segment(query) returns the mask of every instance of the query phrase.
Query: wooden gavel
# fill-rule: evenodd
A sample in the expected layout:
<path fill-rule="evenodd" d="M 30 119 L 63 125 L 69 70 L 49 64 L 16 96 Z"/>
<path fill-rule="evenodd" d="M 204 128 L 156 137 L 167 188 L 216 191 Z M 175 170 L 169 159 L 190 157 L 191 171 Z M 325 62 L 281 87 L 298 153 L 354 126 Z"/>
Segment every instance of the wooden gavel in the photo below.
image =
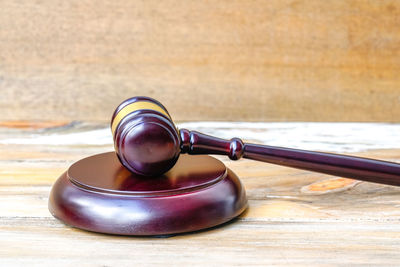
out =
<path fill-rule="evenodd" d="M 134 173 L 145 176 L 154 176 L 163 174 L 173 167 L 181 153 L 196 154 L 213 154 L 226 155 L 233 160 L 244 158 L 317 172 L 390 185 L 400 185 L 400 164 L 378 160 L 352 156 L 270 146 L 244 143 L 238 138 L 227 140 L 214 137 L 194 131 L 183 129 L 177 129 L 165 107 L 157 101 L 151 98 L 142 96 L 128 99 L 121 103 L 116 109 L 112 117 L 111 126 L 116 153 L 122 164 L 129 170 Z"/>

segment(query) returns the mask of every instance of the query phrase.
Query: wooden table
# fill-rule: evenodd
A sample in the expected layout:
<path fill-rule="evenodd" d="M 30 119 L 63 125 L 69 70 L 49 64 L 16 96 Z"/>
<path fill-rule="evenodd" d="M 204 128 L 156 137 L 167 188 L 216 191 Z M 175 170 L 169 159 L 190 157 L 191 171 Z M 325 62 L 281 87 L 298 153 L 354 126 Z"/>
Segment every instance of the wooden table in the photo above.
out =
<path fill-rule="evenodd" d="M 83 157 L 113 149 L 111 136 L 106 124 L 74 122 L 40 122 L 36 123 L 18 122 L 1 122 L 0 134 L 0 265 L 99 266 L 132 266 L 155 265 L 171 266 L 270 265 L 319 265 L 323 266 L 342 265 L 371 265 L 400 266 L 400 188 L 335 177 L 245 160 L 234 162 L 218 157 L 241 177 L 246 189 L 249 200 L 249 209 L 239 218 L 222 226 L 201 232 L 165 237 L 140 237 L 114 236 L 92 233 L 69 227 L 52 217 L 47 208 L 49 192 L 53 183 L 70 164 Z M 180 126 L 217 134 L 223 137 L 241 136 L 248 141 L 315 149 L 342 152 L 396 161 L 400 161 L 399 125 L 373 124 L 235 123 L 185 123 Z"/>

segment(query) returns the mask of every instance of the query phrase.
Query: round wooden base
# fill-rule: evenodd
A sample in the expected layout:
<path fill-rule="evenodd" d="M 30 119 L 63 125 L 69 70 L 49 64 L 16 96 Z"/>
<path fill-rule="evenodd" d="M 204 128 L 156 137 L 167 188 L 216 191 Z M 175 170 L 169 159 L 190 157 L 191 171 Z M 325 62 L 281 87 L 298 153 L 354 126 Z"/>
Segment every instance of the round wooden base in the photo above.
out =
<path fill-rule="evenodd" d="M 199 156 L 181 155 L 175 166 L 168 172 L 162 176 L 149 178 L 136 175 L 129 172 L 126 168 L 122 166 L 114 152 L 108 152 L 83 159 L 73 164 L 55 183 L 50 194 L 49 203 L 49 209 L 52 215 L 69 225 L 90 231 L 113 234 L 130 235 L 163 235 L 194 231 L 211 227 L 229 221 L 243 212 L 247 206 L 247 201 L 244 189 L 237 176 L 220 161 L 210 156 Z"/>

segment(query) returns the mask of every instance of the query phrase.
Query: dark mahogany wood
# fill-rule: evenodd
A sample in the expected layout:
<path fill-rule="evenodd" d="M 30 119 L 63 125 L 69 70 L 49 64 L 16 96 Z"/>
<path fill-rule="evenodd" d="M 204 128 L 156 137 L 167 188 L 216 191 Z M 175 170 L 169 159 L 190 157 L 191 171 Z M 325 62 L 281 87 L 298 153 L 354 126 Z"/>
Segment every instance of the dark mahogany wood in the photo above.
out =
<path fill-rule="evenodd" d="M 179 134 L 169 115 L 168 111 L 156 100 L 146 97 L 135 97 L 126 100 L 118 106 L 112 117 L 111 124 L 112 125 L 117 114 L 127 105 L 139 102 L 144 103 L 149 102 L 161 107 L 167 115 L 155 110 L 147 109 L 136 110 L 128 114 L 120 121 L 113 134 L 115 150 L 122 164 L 133 173 L 139 174 L 145 176 L 156 176 L 164 173 L 173 167 L 179 156 L 180 152 L 180 143 Z"/>
<path fill-rule="evenodd" d="M 367 181 L 392 185 L 400 185 L 400 164 L 384 161 L 351 156 L 294 149 L 243 143 L 238 137 L 230 140 L 224 140 L 197 132 L 184 129 L 179 130 L 175 127 L 169 114 L 159 102 L 151 98 L 145 97 L 136 97 L 125 101 L 114 111 L 113 120 L 120 110 L 130 103 L 137 101 L 148 101 L 160 107 L 159 111 L 148 109 L 141 109 L 126 115 L 119 125 L 114 136 L 115 147 L 121 161 L 130 171 L 140 174 L 149 176 L 163 173 L 173 166 L 181 153 L 198 154 L 215 154 L 228 155 L 230 159 L 236 160 L 242 157 L 255 160 L 291 167 Z"/>
<path fill-rule="evenodd" d="M 229 221 L 244 211 L 247 206 L 247 201 L 244 189 L 237 176 L 216 158 L 196 154 L 215 154 L 226 155 L 233 160 L 246 158 L 286 166 L 367 181 L 400 186 L 400 164 L 377 160 L 343 155 L 244 143 L 238 138 L 226 140 L 184 129 L 178 130 L 175 126 L 168 111 L 156 100 L 146 97 L 133 97 L 121 103 L 113 114 L 111 123 L 116 153 L 112 152 L 100 154 L 83 159 L 75 163 L 57 180 L 52 189 L 49 200 L 49 209 L 53 215 L 68 224 L 86 230 L 104 233 L 128 235 L 163 235 L 194 231 L 207 228 Z"/>
<path fill-rule="evenodd" d="M 207 135 L 194 131 L 189 131 L 185 129 L 180 130 L 182 145 L 182 153 L 197 154 L 216 154 L 227 155 L 231 160 L 236 160 L 242 157 L 249 159 L 312 171 L 362 180 L 372 182 L 400 186 L 400 164 L 372 159 L 329 153 L 318 152 L 296 149 L 243 143 L 240 139 L 236 138 L 229 140 L 225 140 Z"/>
<path fill-rule="evenodd" d="M 218 160 L 209 156 L 198 156 L 182 155 L 170 171 L 161 176 L 144 179 L 140 176 L 132 173 L 122 166 L 114 152 L 110 152 L 92 156 L 81 160 L 75 163 L 57 180 L 52 189 L 49 200 L 49 209 L 54 216 L 69 225 L 90 231 L 113 234 L 130 235 L 163 235 L 194 231 L 211 227 L 229 221 L 243 212 L 247 206 L 247 201 L 244 188 L 236 175 Z"/>

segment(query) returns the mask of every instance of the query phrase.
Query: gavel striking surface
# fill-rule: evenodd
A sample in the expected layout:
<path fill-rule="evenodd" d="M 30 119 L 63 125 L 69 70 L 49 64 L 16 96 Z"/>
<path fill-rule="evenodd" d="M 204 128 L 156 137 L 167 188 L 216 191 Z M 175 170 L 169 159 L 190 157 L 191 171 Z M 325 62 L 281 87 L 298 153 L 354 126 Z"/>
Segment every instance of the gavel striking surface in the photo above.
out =
<path fill-rule="evenodd" d="M 75 163 L 57 180 L 50 194 L 49 209 L 53 215 L 67 224 L 79 228 L 96 232 L 126 235 L 161 235 L 195 231 L 211 227 L 229 221 L 243 212 L 247 206 L 247 201 L 244 189 L 237 176 L 220 161 L 210 156 L 190 155 L 181 155 L 176 164 L 169 172 L 157 177 L 143 177 L 130 173 L 119 161 L 114 151 L 85 158 Z"/>

